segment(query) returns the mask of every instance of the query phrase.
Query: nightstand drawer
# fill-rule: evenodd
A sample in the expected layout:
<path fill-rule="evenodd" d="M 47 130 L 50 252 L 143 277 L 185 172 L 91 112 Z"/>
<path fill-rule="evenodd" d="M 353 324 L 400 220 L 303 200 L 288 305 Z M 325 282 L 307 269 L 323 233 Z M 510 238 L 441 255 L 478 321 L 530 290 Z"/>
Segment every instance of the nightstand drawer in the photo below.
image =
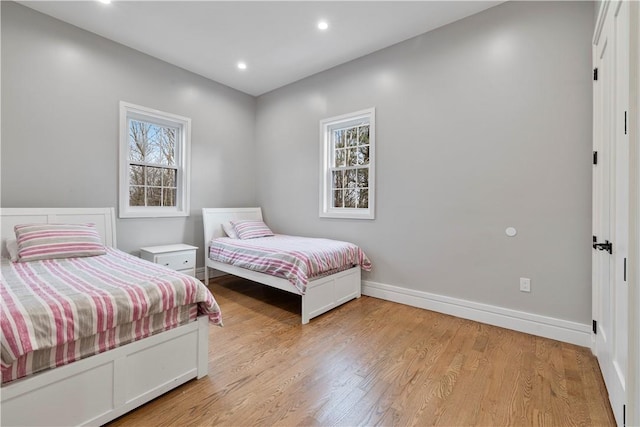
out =
<path fill-rule="evenodd" d="M 195 251 L 184 251 L 186 252 L 181 252 L 166 254 L 157 255 L 155 258 L 156 263 L 160 264 L 172 269 L 177 270 L 181 270 L 193 268 L 195 267 L 196 260 L 195 257 Z"/>

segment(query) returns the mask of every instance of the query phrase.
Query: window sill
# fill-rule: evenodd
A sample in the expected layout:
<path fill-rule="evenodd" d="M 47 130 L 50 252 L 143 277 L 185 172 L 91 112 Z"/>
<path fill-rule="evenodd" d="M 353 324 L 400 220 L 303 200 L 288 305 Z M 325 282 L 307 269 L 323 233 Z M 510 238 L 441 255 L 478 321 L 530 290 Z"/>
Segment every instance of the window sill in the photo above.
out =
<path fill-rule="evenodd" d="M 187 212 L 174 210 L 154 209 L 147 209 L 143 210 L 128 210 L 123 212 L 119 212 L 119 218 L 157 218 L 180 217 L 188 217 L 189 213 Z"/>
<path fill-rule="evenodd" d="M 367 209 L 350 209 L 346 210 L 332 210 L 324 212 L 320 212 L 319 215 L 322 218 L 354 219 L 371 220 L 375 219 L 375 216 L 373 212 Z"/>

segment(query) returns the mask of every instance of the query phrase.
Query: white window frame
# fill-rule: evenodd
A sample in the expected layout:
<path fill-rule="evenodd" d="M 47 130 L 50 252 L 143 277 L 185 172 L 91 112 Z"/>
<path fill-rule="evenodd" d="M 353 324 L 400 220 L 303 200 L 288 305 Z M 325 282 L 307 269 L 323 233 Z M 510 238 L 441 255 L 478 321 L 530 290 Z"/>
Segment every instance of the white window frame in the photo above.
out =
<path fill-rule="evenodd" d="M 119 218 L 159 217 L 180 217 L 189 216 L 190 210 L 190 156 L 191 134 L 191 119 L 177 115 L 125 102 L 120 100 L 120 139 L 119 144 L 120 152 L 119 183 Z M 129 119 L 139 120 L 161 125 L 180 128 L 179 136 L 176 141 L 175 155 L 177 168 L 176 185 L 176 207 L 160 206 L 129 206 L 129 196 L 130 178 L 129 171 Z"/>
<path fill-rule="evenodd" d="M 320 203 L 319 216 L 329 218 L 366 219 L 375 219 L 375 107 L 363 110 L 320 120 Z M 333 129 L 339 128 L 362 122 L 367 120 L 369 124 L 369 199 L 368 208 L 357 208 L 333 207 L 332 182 L 331 168 L 333 163 L 334 148 L 331 138 L 331 133 Z"/>

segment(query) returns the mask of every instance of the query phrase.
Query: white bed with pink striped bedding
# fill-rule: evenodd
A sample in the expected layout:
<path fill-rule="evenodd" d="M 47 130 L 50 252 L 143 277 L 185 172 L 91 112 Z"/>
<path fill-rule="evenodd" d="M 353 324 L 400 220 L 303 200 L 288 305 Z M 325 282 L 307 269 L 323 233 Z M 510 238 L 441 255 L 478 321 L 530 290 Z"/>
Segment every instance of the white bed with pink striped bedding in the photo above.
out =
<path fill-rule="evenodd" d="M 301 295 L 301 318 L 304 325 L 312 318 L 318 316 L 348 301 L 361 296 L 361 270 L 371 270 L 371 263 L 362 250 L 355 244 L 333 240 L 280 235 L 260 238 L 240 239 L 227 238 L 222 225 L 237 220 L 262 220 L 262 208 L 203 208 L 203 218 L 205 245 L 205 284 L 209 277 L 209 268 L 244 278 L 289 292 Z"/>
<path fill-rule="evenodd" d="M 312 238 L 284 235 L 276 235 L 268 237 L 254 238 L 246 240 L 227 238 L 217 238 L 211 241 L 209 247 L 209 256 L 212 260 L 286 279 L 302 294 L 306 293 L 308 281 L 349 269 L 355 266 L 359 266 L 366 271 L 371 270 L 371 263 L 362 250 L 354 244 L 348 242 L 319 238 Z"/>
<path fill-rule="evenodd" d="M 2 259 L 2 277 L 0 281 L 1 349 L 2 383 L 8 382 L 42 370 L 63 365 L 149 336 L 194 320 L 197 314 L 206 315 L 213 324 L 221 324 L 220 310 L 212 294 L 200 281 L 162 266 L 145 261 L 112 248 L 106 248 L 106 255 L 24 262 L 14 262 Z"/>
<path fill-rule="evenodd" d="M 21 425 L 101 425 L 194 378 L 207 376 L 209 325 L 220 323 L 220 311 L 215 300 L 206 287 L 196 279 L 116 250 L 115 215 L 113 208 L 1 208 L 0 213 L 0 244 L 3 259 L 10 255 L 7 240 L 18 239 L 18 258 L 27 253 L 24 262 L 2 261 L 2 276 L 0 289 L 2 387 L 0 395 L 0 426 Z M 36 243 L 40 247 L 25 251 L 31 237 L 20 236 L 15 226 L 23 224 L 49 224 L 44 229 L 55 229 L 57 247 Z M 100 248 L 74 244 L 72 249 L 80 254 L 69 254 L 70 247 L 59 231 L 74 233 L 74 242 L 80 242 L 87 226 L 91 230 L 87 235 L 89 240 L 98 239 Z M 43 251 L 49 254 L 47 259 L 40 259 Z"/>

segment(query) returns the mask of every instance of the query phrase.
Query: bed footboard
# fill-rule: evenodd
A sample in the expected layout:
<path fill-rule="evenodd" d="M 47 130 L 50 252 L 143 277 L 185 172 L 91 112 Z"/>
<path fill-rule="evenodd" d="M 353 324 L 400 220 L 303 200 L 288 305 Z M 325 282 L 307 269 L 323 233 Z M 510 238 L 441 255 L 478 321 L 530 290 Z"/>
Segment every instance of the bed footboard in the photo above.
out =
<path fill-rule="evenodd" d="M 100 425 L 116 418 L 193 378 L 201 378 L 207 374 L 208 360 L 208 318 L 202 315 L 196 321 L 91 357 L 14 382 L 2 387 L 1 406 L 1 422 L 2 426 L 63 425 Z"/>
<path fill-rule="evenodd" d="M 320 315 L 352 299 L 361 297 L 361 268 L 357 266 L 347 270 L 308 282 L 306 294 L 302 296 L 302 324 L 307 324 L 310 319 Z"/>

